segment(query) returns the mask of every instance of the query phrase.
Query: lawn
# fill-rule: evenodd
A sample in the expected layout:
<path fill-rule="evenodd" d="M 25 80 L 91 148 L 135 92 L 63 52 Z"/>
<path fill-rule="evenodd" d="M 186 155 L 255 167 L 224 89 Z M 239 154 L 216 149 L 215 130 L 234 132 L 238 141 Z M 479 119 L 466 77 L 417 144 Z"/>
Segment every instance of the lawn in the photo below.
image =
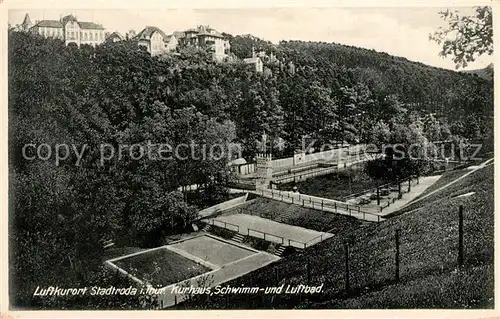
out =
<path fill-rule="evenodd" d="M 233 286 L 256 286 L 309 284 L 314 285 L 324 284 L 322 293 L 314 295 L 232 295 L 225 297 L 212 297 L 208 300 L 194 300 L 184 305 L 188 310 L 201 307 L 226 309 L 287 308 L 413 308 L 417 307 L 440 308 L 486 308 L 494 306 L 493 294 L 494 216 L 493 165 L 469 176 L 429 202 L 424 201 L 418 210 L 389 219 L 384 222 L 356 229 L 348 236 L 332 238 L 228 283 Z M 465 249 L 463 269 L 457 271 L 458 209 L 460 205 L 464 205 L 464 241 Z M 395 284 L 395 231 L 400 228 L 400 282 Z M 345 290 L 345 252 L 343 244 L 349 242 L 350 291 Z M 452 198 L 453 194 L 476 191 L 474 197 Z"/>
<path fill-rule="evenodd" d="M 190 239 L 170 245 L 174 248 L 177 248 L 208 262 L 215 265 L 221 266 L 255 254 L 254 251 L 237 246 L 209 236 L 201 236 Z"/>
<path fill-rule="evenodd" d="M 137 278 L 148 282 L 157 287 L 164 287 L 207 272 L 212 270 L 165 248 L 161 248 L 115 261 L 113 263 Z"/>
<path fill-rule="evenodd" d="M 377 184 L 365 174 L 357 171 L 354 171 L 349 178 L 347 171 L 340 174 L 331 174 L 308 179 L 304 181 L 295 183 L 280 184 L 279 189 L 288 191 L 292 190 L 294 186 L 297 186 L 298 191 L 303 194 L 339 200 L 343 201 L 351 195 L 363 192 L 371 189 L 376 188 Z"/>

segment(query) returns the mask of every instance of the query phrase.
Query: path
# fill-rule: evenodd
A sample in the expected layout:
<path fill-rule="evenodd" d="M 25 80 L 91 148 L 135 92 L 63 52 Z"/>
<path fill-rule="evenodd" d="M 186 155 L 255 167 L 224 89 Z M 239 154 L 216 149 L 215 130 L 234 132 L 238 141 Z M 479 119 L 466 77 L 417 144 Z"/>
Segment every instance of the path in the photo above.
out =
<path fill-rule="evenodd" d="M 405 193 L 403 197 L 397 200 L 390 206 L 383 209 L 378 215 L 385 216 L 400 209 L 405 206 L 410 202 L 420 195 L 428 188 L 441 178 L 441 175 L 432 176 L 422 177 L 419 178 L 419 184 L 413 185 L 411 188 L 410 192 Z"/>
<path fill-rule="evenodd" d="M 471 171 L 450 182 L 447 184 L 437 189 L 422 197 L 417 199 L 411 203 L 407 203 L 407 205 L 400 207 L 403 208 L 409 204 L 413 204 L 425 199 L 430 196 L 438 192 L 463 179 L 477 171 L 486 167 L 493 164 L 494 158 L 492 158 L 477 166 L 472 167 Z"/>

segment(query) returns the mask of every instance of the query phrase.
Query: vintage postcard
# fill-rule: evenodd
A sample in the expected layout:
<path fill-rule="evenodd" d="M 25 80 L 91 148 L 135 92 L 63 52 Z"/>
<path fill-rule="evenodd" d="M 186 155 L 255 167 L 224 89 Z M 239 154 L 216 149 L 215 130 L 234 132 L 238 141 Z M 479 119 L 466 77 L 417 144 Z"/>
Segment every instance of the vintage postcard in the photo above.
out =
<path fill-rule="evenodd" d="M 240 312 L 208 312 L 214 316 L 291 316 L 287 310 L 314 310 L 311 316 L 341 316 L 495 317 L 494 82 L 494 18 L 499 6 L 487 1 L 382 3 L 268 2 L 159 2 L 75 2 L 62 1 L 2 2 L 2 63 L 3 147 L 5 211 L 2 222 L 2 318 L 33 317 L 85 317 L 130 316 L 130 310 L 141 317 L 170 316 L 208 316 L 192 310 L 236 310 Z"/>

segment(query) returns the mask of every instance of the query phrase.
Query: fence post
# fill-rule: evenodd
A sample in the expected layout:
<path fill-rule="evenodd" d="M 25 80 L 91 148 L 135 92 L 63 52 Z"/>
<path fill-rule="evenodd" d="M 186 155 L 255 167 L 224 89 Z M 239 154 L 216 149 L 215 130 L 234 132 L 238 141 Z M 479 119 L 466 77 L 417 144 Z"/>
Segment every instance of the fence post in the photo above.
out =
<path fill-rule="evenodd" d="M 401 182 L 399 181 L 399 177 L 397 181 L 398 185 L 398 199 L 401 199 L 402 198 L 401 187 Z"/>
<path fill-rule="evenodd" d="M 310 264 L 310 260 L 311 259 L 307 258 L 307 279 L 308 285 L 310 285 L 311 279 L 311 273 Z M 305 244 L 304 245 L 305 247 Z"/>
<path fill-rule="evenodd" d="M 334 204 L 335 212 L 337 212 L 337 206 L 335 201 Z"/>
<path fill-rule="evenodd" d="M 408 192 L 412 191 L 411 190 L 411 176 L 408 180 Z"/>
<path fill-rule="evenodd" d="M 294 197 L 292 197 L 292 204 L 294 204 Z"/>
<path fill-rule="evenodd" d="M 344 243 L 345 257 L 345 287 L 346 293 L 348 293 L 350 289 L 349 278 L 349 247 L 347 242 Z"/>
<path fill-rule="evenodd" d="M 458 237 L 458 263 L 459 267 L 462 267 L 464 262 L 464 251 L 463 234 L 464 236 L 463 227 L 463 205 L 459 205 L 459 216 Z"/>
<path fill-rule="evenodd" d="M 304 208 L 304 199 L 302 199 L 302 205 Z"/>
<path fill-rule="evenodd" d="M 399 270 L 400 264 L 400 229 L 396 229 L 395 236 L 396 253 L 395 254 L 395 276 L 396 282 L 399 282 L 400 278 L 400 268 Z"/>
<path fill-rule="evenodd" d="M 378 185 L 377 188 L 377 205 L 380 205 L 380 189 Z"/>

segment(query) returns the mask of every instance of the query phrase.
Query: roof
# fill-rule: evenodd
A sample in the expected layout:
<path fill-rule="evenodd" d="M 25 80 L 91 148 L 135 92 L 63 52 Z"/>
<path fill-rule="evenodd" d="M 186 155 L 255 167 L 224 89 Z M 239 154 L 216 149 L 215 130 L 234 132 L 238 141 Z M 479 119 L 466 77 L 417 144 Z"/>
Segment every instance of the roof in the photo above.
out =
<path fill-rule="evenodd" d="M 67 22 L 71 21 L 75 21 L 76 22 L 77 20 L 75 16 L 71 15 L 68 15 L 61 18 L 62 25 L 63 24 L 64 26 Z"/>
<path fill-rule="evenodd" d="M 229 162 L 229 165 L 242 165 L 247 164 L 247 161 L 243 158 L 238 158 Z"/>
<path fill-rule="evenodd" d="M 185 36 L 184 32 L 178 31 L 174 31 L 172 35 L 176 37 L 176 38 L 180 38 Z"/>
<path fill-rule="evenodd" d="M 215 32 L 211 33 L 213 32 L 202 31 L 198 33 L 198 36 L 211 36 L 215 37 L 224 38 L 224 36 L 222 36 L 222 34 L 214 30 L 213 31 Z"/>
<path fill-rule="evenodd" d="M 150 38 L 153 33 L 156 32 L 160 33 L 165 40 L 167 37 L 165 33 L 160 29 L 154 26 L 146 26 L 142 31 L 137 34 L 135 38 L 137 39 L 146 38 Z"/>
<path fill-rule="evenodd" d="M 169 42 L 173 39 L 171 38 L 178 38 L 173 34 L 169 35 L 168 35 L 164 38 L 165 42 Z"/>
<path fill-rule="evenodd" d="M 181 38 L 186 36 L 186 33 L 196 33 L 196 36 L 209 36 L 223 38 L 225 37 L 219 32 L 207 26 L 206 26 L 201 25 L 196 28 L 191 28 L 183 32 L 177 31 L 173 32 L 173 33 L 177 38 Z"/>
<path fill-rule="evenodd" d="M 32 25 L 32 22 L 31 21 L 28 13 L 27 12 L 23 21 L 22 25 Z"/>
<path fill-rule="evenodd" d="M 71 16 L 67 16 L 60 20 L 62 21 L 54 20 L 42 20 L 38 22 L 35 26 L 40 27 L 62 28 L 64 24 L 65 24 L 69 21 L 77 21 L 71 19 L 75 18 Z M 81 29 L 96 29 L 103 30 L 105 29 L 101 25 L 91 22 L 78 22 L 79 25 Z"/>
<path fill-rule="evenodd" d="M 121 40 L 125 39 L 120 33 L 115 31 L 115 32 L 112 33 L 107 36 L 106 39 L 110 39 L 116 37 L 117 37 Z"/>
<path fill-rule="evenodd" d="M 95 22 L 78 22 L 80 28 L 85 29 L 95 29 L 104 30 L 104 27 L 102 25 L 94 23 Z"/>
<path fill-rule="evenodd" d="M 63 26 L 61 22 L 56 20 L 41 20 L 43 21 L 39 21 L 35 26 L 36 27 L 47 27 L 58 28 L 62 28 Z"/>
<path fill-rule="evenodd" d="M 261 60 L 260 59 L 259 57 L 254 57 L 256 58 L 247 58 L 243 59 L 244 62 L 249 64 L 254 63 L 256 63 Z"/>

